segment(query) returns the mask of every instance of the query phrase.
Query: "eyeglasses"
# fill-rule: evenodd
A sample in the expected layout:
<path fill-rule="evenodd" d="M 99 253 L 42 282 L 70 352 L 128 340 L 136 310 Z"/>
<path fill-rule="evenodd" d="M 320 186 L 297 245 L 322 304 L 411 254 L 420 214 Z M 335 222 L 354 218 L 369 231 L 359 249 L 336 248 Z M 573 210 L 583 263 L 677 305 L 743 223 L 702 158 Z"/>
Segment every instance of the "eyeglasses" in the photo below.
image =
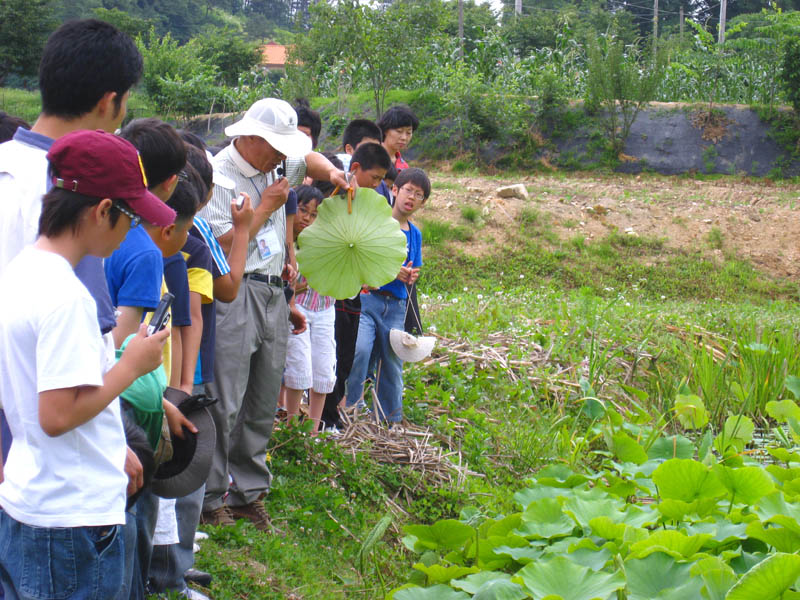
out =
<path fill-rule="evenodd" d="M 420 192 L 412 192 L 409 188 L 405 187 L 399 188 L 406 193 L 406 195 L 412 198 L 417 201 L 423 201 L 425 198 L 424 194 Z"/>
<path fill-rule="evenodd" d="M 120 205 L 115 203 L 113 206 L 123 214 L 127 216 L 131 219 L 130 226 L 131 229 L 135 228 L 141 223 L 142 217 L 139 216 Z"/>

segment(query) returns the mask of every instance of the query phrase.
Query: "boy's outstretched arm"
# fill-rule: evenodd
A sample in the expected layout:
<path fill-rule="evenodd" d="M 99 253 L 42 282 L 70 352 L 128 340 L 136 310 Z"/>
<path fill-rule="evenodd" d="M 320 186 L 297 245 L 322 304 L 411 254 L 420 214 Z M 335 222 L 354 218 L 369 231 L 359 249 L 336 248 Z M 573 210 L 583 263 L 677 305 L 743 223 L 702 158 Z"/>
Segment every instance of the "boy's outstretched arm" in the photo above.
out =
<path fill-rule="evenodd" d="M 145 338 L 148 324 L 142 323 L 136 336 L 132 338 L 119 361 L 103 376 L 103 386 L 82 386 L 50 390 L 39 393 L 39 423 L 46 434 L 52 437 L 61 435 L 87 422 L 96 416 L 137 378 L 157 368 L 162 362 L 162 349 L 170 331 L 165 329 Z"/>

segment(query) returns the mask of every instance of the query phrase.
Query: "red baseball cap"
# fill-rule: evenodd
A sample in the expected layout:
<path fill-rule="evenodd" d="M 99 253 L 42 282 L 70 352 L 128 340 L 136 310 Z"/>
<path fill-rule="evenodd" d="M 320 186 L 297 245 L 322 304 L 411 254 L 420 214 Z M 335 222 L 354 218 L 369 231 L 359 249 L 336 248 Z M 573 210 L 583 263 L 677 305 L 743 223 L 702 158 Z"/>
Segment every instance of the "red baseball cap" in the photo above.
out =
<path fill-rule="evenodd" d="M 47 155 L 51 168 L 53 184 L 57 187 L 92 197 L 124 200 L 136 214 L 149 223 L 164 227 L 174 223 L 177 213 L 148 190 L 145 172 L 137 150 L 130 142 L 120 137 L 103 131 L 80 130 L 68 134 L 55 141 Z"/>

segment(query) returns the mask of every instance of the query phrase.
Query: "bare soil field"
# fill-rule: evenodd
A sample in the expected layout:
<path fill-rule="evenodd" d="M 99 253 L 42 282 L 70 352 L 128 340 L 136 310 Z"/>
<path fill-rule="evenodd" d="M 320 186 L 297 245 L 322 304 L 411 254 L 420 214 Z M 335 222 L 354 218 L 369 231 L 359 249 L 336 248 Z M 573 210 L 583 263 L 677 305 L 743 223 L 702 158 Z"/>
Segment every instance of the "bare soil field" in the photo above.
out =
<path fill-rule="evenodd" d="M 453 175 L 445 172 L 432 172 L 433 192 L 420 217 L 475 228 L 473 239 L 462 244 L 465 251 L 474 255 L 486 254 L 525 211 L 536 210 L 548 219 L 553 231 L 564 241 L 582 235 L 587 243 L 613 232 L 663 239 L 666 246 L 694 251 L 721 258 L 727 253 L 749 260 L 755 267 L 774 276 L 795 278 L 800 273 L 800 185 L 734 177 L 710 180 L 652 175 L 605 175 L 594 173 L 558 173 L 507 178 Z M 499 186 L 524 183 L 530 195 L 529 199 L 501 198 L 495 193 Z M 471 205 L 482 215 L 473 222 L 463 216 Z"/>

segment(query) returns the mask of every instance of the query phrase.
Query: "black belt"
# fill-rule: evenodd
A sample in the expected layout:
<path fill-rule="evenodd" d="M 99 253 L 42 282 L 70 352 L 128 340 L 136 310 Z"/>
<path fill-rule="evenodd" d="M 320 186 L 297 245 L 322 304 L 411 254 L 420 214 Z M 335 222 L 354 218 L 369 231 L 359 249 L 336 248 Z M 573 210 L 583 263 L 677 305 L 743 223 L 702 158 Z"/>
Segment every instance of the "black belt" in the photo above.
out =
<path fill-rule="evenodd" d="M 284 286 L 284 282 L 281 277 L 273 275 L 266 275 L 258 273 L 247 273 L 242 277 L 245 279 L 249 279 L 261 282 L 273 286 L 283 288 Z"/>
<path fill-rule="evenodd" d="M 385 290 L 378 289 L 369 290 L 373 293 L 393 299 L 397 300 L 401 300 L 401 298 L 399 298 L 390 292 Z"/>

